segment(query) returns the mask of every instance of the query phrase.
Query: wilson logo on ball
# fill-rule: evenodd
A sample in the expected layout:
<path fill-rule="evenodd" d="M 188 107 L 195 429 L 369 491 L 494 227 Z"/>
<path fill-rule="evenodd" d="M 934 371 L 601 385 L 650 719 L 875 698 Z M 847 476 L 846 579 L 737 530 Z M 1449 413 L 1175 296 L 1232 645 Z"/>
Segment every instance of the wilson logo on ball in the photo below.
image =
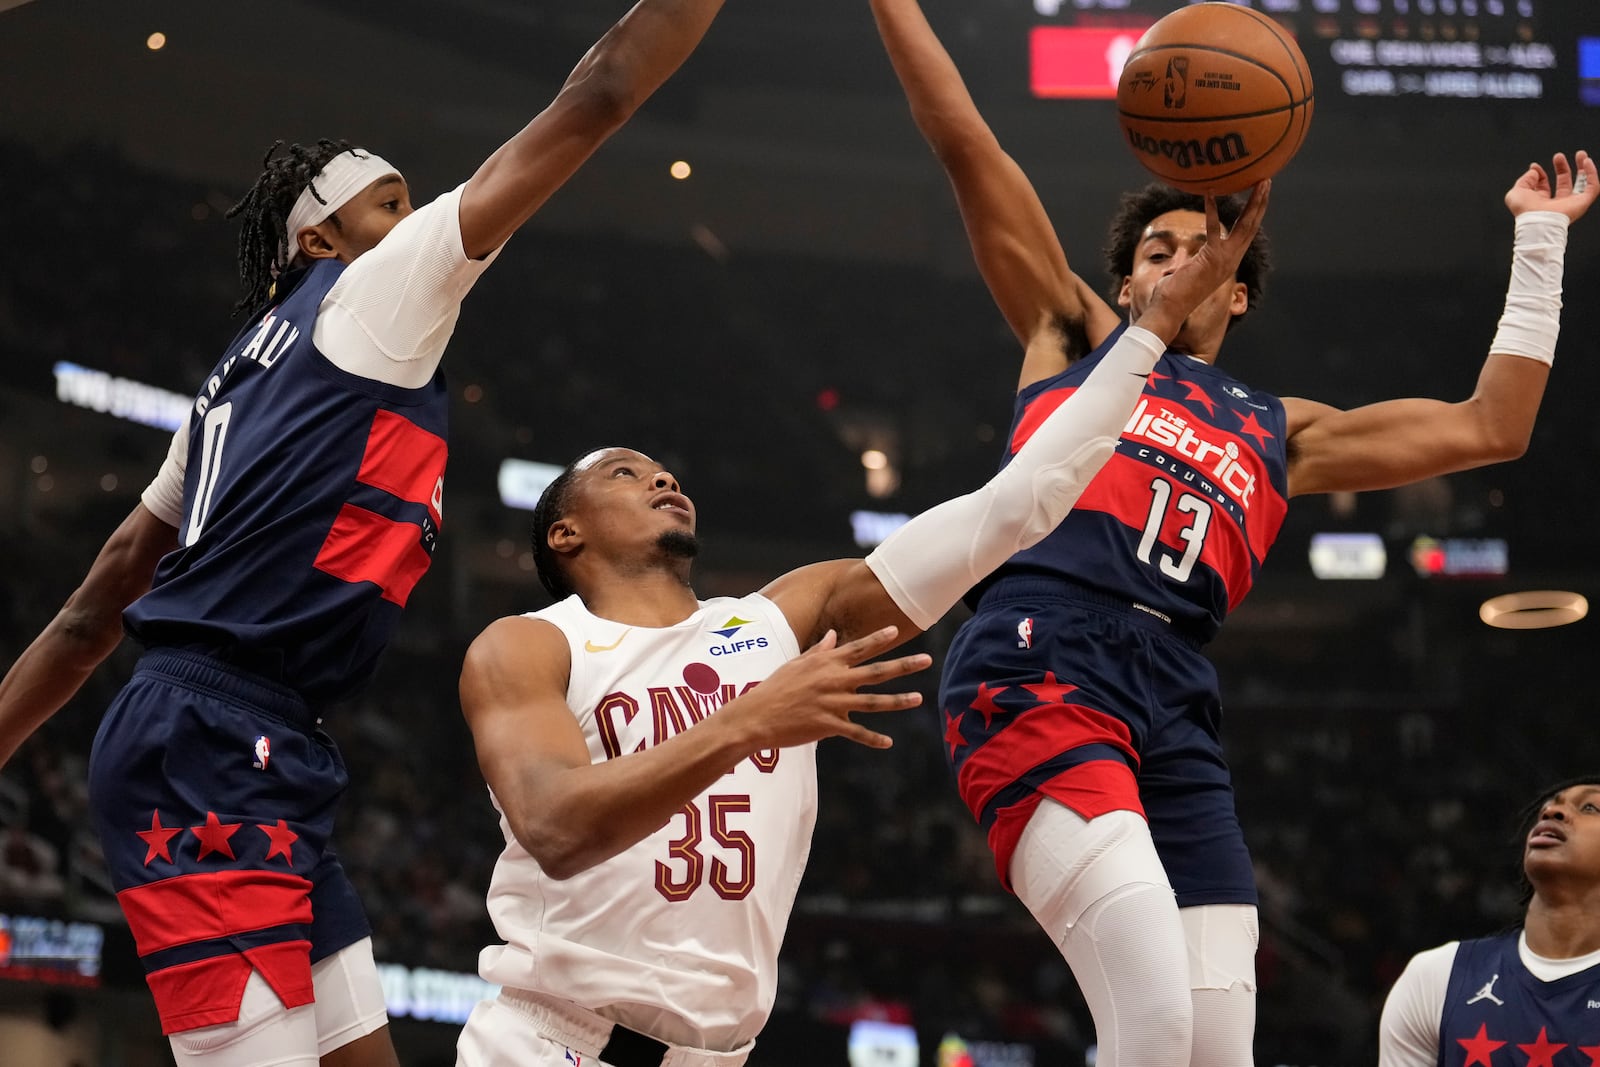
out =
<path fill-rule="evenodd" d="M 1196 166 L 1215 166 L 1234 163 L 1250 158 L 1251 153 L 1242 135 L 1237 132 L 1230 132 L 1201 140 L 1197 138 L 1181 140 L 1158 139 L 1129 128 L 1127 132 L 1130 143 L 1135 150 L 1149 156 L 1164 158 L 1179 168 L 1186 170 Z"/>

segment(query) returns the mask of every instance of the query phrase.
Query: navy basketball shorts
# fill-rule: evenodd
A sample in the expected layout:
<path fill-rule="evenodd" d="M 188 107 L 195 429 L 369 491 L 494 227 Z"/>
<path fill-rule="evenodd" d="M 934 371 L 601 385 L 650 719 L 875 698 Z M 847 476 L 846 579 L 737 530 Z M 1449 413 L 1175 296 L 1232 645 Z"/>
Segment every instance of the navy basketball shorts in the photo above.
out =
<path fill-rule="evenodd" d="M 311 964 L 371 933 L 357 896 L 329 844 L 336 807 L 349 778 L 335 744 L 316 727 L 315 716 L 294 692 L 200 654 L 159 648 L 148 652 L 101 722 L 88 766 L 90 808 L 117 895 L 135 941 L 166 1034 L 234 1022 L 251 970 L 258 971 L 288 1009 L 314 1001 Z"/>
<path fill-rule="evenodd" d="M 1257 903 L 1253 872 L 1235 809 L 1233 789 L 1220 744 L 1221 708 L 1215 672 L 1197 646 L 1155 615 L 1054 579 L 1012 576 L 987 589 L 974 616 L 961 627 L 946 657 L 940 694 L 944 747 L 962 797 L 988 836 L 1002 883 L 1010 890 L 1009 865 L 1021 833 L 1042 798 L 1048 796 L 1088 819 L 1117 809 L 1142 813 L 1181 907 L 1218 903 Z"/>

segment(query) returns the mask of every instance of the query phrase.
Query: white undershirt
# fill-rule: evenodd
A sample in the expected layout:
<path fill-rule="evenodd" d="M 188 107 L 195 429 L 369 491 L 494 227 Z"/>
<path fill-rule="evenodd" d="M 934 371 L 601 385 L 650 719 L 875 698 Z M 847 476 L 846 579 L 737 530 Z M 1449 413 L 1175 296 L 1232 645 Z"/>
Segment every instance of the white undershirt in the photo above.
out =
<path fill-rule="evenodd" d="M 419 388 L 432 379 L 454 329 L 462 300 L 500 250 L 476 261 L 466 257 L 460 232 L 459 207 L 464 184 L 418 209 L 397 224 L 376 247 L 356 258 L 341 274 L 320 305 L 312 337 L 317 348 L 333 365 L 358 376 L 405 388 Z M 181 525 L 183 479 L 188 446 L 188 420 L 175 432 L 167 457 L 140 499 L 154 515 L 176 528 Z"/>
<path fill-rule="evenodd" d="M 1380 1025 L 1380 1067 L 1435 1067 L 1438 1061 L 1439 1033 L 1449 981 L 1459 942 L 1454 941 L 1414 955 L 1386 998 Z M 1533 976 L 1543 982 L 1555 981 L 1600 964 L 1600 951 L 1569 959 L 1554 960 L 1538 956 L 1527 947 L 1525 931 L 1518 938 L 1519 959 Z"/>

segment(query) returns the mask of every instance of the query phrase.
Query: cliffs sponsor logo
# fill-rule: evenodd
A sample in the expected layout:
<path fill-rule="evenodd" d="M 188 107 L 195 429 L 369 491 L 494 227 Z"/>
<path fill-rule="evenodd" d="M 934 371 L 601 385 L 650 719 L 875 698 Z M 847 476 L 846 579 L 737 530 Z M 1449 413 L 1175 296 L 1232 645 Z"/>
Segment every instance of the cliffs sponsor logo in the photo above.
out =
<path fill-rule="evenodd" d="M 1180 413 L 1164 406 L 1151 410 L 1150 398 L 1142 398 L 1120 435 L 1126 440 L 1150 443 L 1184 458 L 1208 473 L 1247 510 L 1256 487 L 1256 476 L 1241 463 L 1241 450 L 1235 441 L 1218 446 L 1198 435 L 1195 426 Z M 1211 429 L 1201 424 L 1200 430 Z"/>
<path fill-rule="evenodd" d="M 770 642 L 767 637 L 745 632 L 746 628 L 754 625 L 752 621 L 733 616 L 719 628 L 710 632 L 723 640 L 719 643 L 714 643 L 707 649 L 710 655 L 720 657 L 730 656 L 769 647 Z"/>
<path fill-rule="evenodd" d="M 1157 138 L 1128 127 L 1127 132 L 1132 149 L 1151 157 L 1163 157 L 1184 171 L 1197 166 L 1223 166 L 1251 158 L 1252 154 L 1242 133 L 1233 131 L 1202 140 L 1198 138 L 1178 139 Z"/>

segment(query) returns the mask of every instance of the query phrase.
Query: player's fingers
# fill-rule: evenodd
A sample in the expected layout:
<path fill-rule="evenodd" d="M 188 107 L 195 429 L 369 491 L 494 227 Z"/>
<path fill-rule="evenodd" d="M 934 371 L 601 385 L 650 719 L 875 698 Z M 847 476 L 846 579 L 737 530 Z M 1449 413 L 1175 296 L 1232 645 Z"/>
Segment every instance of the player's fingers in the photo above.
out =
<path fill-rule="evenodd" d="M 856 664 L 872 657 L 894 645 L 898 637 L 898 627 L 891 625 L 853 640 L 839 647 L 839 654 L 847 663 Z"/>
<path fill-rule="evenodd" d="M 1214 196 L 1208 195 L 1203 198 L 1206 229 L 1209 242 L 1214 244 L 1222 239 L 1222 226 L 1217 202 Z"/>
<path fill-rule="evenodd" d="M 922 693 L 914 691 L 883 693 L 859 693 L 853 692 L 841 695 L 840 699 L 848 704 L 848 711 L 853 712 L 857 711 L 873 713 L 899 711 L 920 706 L 922 702 Z"/>
<path fill-rule="evenodd" d="M 837 735 L 865 746 L 877 749 L 890 749 L 893 745 L 892 739 L 885 735 L 870 730 L 857 724 L 847 722 L 839 731 Z"/>
<path fill-rule="evenodd" d="M 926 669 L 932 664 L 932 658 L 930 654 L 920 653 L 887 660 L 877 660 L 852 667 L 853 685 L 867 685 L 900 677 Z"/>
<path fill-rule="evenodd" d="M 1272 188 L 1272 179 L 1262 179 L 1253 186 L 1249 197 L 1235 225 L 1234 233 L 1247 244 L 1254 239 L 1264 219 Z"/>
<path fill-rule="evenodd" d="M 1558 198 L 1570 195 L 1573 190 L 1573 170 L 1564 153 L 1556 153 L 1552 159 L 1552 171 L 1555 175 L 1554 186 L 1554 196 Z"/>
<path fill-rule="evenodd" d="M 837 643 L 837 630 L 830 628 L 816 644 L 809 651 L 825 652 L 834 648 Z"/>
<path fill-rule="evenodd" d="M 1532 163 L 1527 177 L 1532 188 L 1539 191 L 1549 191 L 1549 181 L 1544 169 L 1539 163 Z"/>
<path fill-rule="evenodd" d="M 1575 156 L 1577 171 L 1573 191 L 1577 195 L 1600 195 L 1600 173 L 1598 173 L 1594 159 L 1585 151 L 1580 150 Z"/>

